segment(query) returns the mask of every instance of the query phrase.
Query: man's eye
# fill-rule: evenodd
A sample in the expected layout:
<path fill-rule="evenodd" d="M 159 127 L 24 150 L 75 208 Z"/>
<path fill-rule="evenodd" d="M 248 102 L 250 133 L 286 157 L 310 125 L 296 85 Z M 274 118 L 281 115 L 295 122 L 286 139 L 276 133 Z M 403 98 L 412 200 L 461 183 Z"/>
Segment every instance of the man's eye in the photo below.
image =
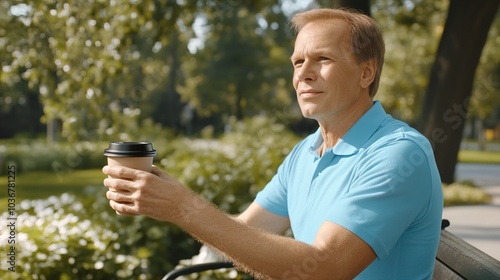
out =
<path fill-rule="evenodd" d="M 320 62 L 321 61 L 330 60 L 328 57 L 319 57 Z"/>
<path fill-rule="evenodd" d="M 303 64 L 304 62 L 304 60 L 296 60 L 295 62 L 294 60 L 294 65 L 297 66 L 299 66 Z"/>

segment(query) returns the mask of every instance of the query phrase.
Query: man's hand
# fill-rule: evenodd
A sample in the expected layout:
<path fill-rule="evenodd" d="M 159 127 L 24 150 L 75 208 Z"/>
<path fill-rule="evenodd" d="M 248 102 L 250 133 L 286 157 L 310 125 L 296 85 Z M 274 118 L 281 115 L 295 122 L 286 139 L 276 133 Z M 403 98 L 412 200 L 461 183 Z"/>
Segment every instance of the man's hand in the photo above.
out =
<path fill-rule="evenodd" d="M 109 188 L 106 196 L 110 201 L 111 208 L 115 210 L 117 214 L 126 216 L 137 215 L 145 215 L 158 220 L 174 222 L 180 219 L 184 219 L 191 215 L 205 203 L 193 193 L 168 174 L 161 172 L 157 167 L 153 166 L 151 173 L 119 166 L 106 166 L 101 170 L 109 177 L 104 180 L 104 185 Z"/>

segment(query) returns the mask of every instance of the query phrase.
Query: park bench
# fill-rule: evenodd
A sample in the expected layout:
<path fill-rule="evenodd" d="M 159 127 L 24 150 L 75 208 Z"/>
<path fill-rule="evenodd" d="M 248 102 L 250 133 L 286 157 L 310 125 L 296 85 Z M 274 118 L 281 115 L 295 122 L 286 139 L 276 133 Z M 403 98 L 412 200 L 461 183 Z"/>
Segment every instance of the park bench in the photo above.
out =
<path fill-rule="evenodd" d="M 433 276 L 433 279 L 442 280 L 468 279 L 471 280 L 500 280 L 500 261 L 481 251 L 445 229 L 450 224 L 448 220 L 443 220 L 442 225 L 441 237 L 438 249 Z M 175 269 L 164 276 L 162 280 L 171 280 L 176 279 L 180 276 L 210 270 L 225 268 L 232 268 L 233 264 L 229 262 L 212 262 L 192 265 Z"/>

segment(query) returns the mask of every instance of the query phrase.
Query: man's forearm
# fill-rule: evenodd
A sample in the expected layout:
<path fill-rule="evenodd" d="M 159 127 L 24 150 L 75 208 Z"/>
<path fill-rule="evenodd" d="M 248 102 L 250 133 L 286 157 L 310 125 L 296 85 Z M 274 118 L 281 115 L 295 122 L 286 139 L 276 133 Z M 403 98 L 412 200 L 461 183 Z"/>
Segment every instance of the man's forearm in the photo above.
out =
<path fill-rule="evenodd" d="M 239 220 L 220 211 L 216 207 L 194 196 L 185 206 L 184 214 L 176 223 L 196 238 L 222 252 L 237 265 L 267 278 L 276 279 L 322 279 L 312 277 L 320 272 L 325 263 L 327 255 L 318 248 L 293 239 L 266 232 L 262 230 L 246 225 Z"/>

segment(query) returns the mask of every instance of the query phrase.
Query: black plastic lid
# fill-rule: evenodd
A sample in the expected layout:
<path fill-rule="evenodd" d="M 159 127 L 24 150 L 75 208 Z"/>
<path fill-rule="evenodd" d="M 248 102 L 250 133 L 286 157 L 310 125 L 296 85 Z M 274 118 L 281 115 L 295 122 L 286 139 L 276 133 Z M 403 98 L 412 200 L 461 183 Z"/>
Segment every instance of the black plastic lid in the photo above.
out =
<path fill-rule="evenodd" d="M 152 144 L 148 142 L 110 142 L 108 149 L 104 149 L 104 156 L 113 157 L 152 157 L 156 156 L 156 150 L 154 150 Z"/>

